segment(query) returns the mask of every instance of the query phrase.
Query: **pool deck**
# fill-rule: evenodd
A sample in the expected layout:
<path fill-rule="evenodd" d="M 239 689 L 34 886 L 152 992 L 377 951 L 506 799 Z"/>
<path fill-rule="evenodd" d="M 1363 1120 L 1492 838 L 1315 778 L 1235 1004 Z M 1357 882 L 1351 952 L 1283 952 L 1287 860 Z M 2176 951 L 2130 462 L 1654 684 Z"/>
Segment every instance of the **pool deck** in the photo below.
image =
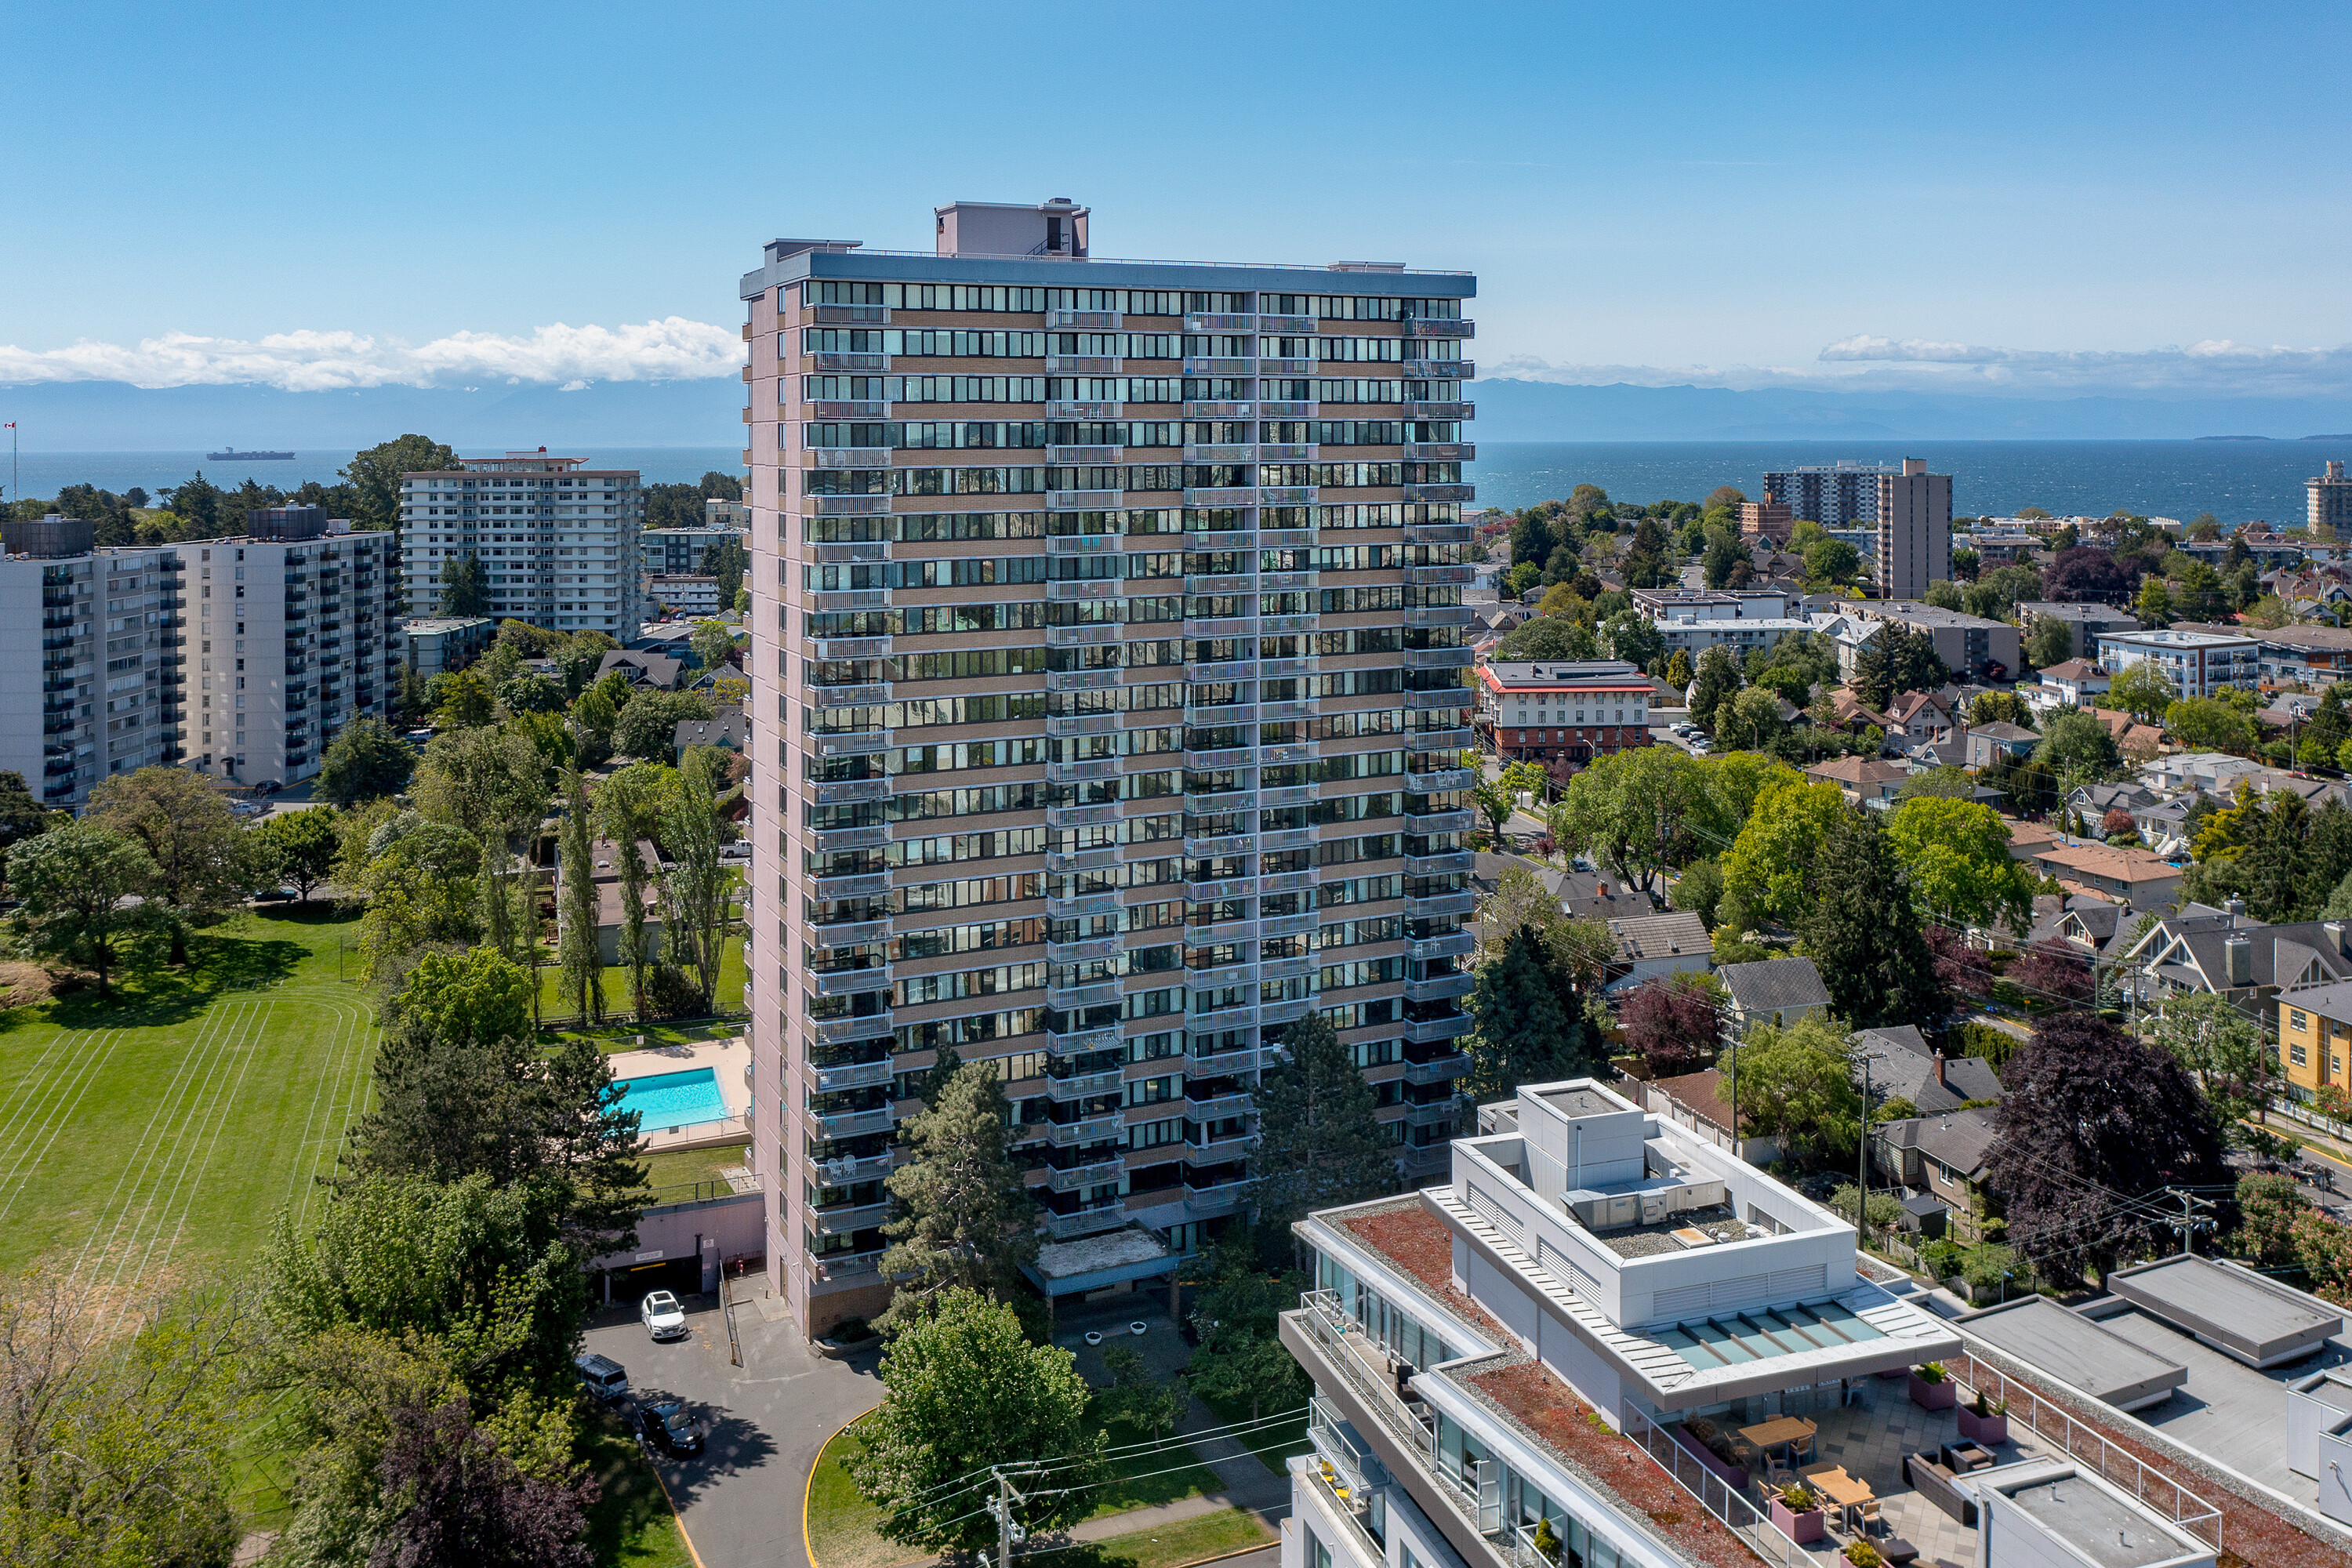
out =
<path fill-rule="evenodd" d="M 749 1094 L 744 1073 L 750 1060 L 748 1042 L 740 1036 L 719 1040 L 659 1047 L 613 1054 L 606 1058 L 616 1080 L 710 1068 L 729 1115 L 721 1121 L 698 1123 L 677 1129 L 652 1129 L 646 1131 L 647 1152 L 656 1152 L 720 1146 L 741 1140 L 748 1131 Z"/>

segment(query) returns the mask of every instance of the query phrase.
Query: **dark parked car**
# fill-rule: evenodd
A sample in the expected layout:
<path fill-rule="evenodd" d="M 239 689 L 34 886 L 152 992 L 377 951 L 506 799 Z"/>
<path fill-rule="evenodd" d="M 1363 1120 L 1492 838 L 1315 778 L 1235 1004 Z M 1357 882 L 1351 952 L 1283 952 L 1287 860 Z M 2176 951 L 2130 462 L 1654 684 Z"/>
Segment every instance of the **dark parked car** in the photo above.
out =
<path fill-rule="evenodd" d="M 698 1453 L 704 1438 L 701 1424 L 683 1404 L 675 1400 L 662 1399 L 638 1405 L 635 1412 L 639 1431 L 645 1441 L 676 1457 Z"/>

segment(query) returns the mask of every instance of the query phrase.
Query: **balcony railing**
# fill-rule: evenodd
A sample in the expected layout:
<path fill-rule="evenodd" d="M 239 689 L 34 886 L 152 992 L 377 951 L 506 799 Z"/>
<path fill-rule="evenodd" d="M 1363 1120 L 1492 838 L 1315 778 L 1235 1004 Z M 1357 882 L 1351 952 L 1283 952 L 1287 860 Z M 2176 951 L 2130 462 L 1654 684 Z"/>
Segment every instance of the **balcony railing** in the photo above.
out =
<path fill-rule="evenodd" d="M 1464 1075 L 1470 1069 L 1472 1059 L 1466 1052 L 1457 1052 L 1424 1062 L 1406 1063 L 1405 1080 L 1410 1084 L 1423 1085 L 1447 1081 Z"/>
<path fill-rule="evenodd" d="M 811 1218 L 819 1235 L 846 1235 L 861 1230 L 877 1228 L 890 1216 L 894 1205 L 887 1201 L 875 1204 L 843 1205 L 812 1211 Z"/>
<path fill-rule="evenodd" d="M 1118 1181 L 1125 1167 L 1123 1154 L 1109 1157 L 1070 1167 L 1048 1167 L 1046 1171 L 1046 1185 L 1055 1192 L 1068 1192 Z"/>
<path fill-rule="evenodd" d="M 1105 1229 L 1124 1223 L 1126 1205 L 1124 1198 L 1114 1198 L 1084 1206 L 1070 1214 L 1047 1213 L 1044 1228 L 1057 1240 L 1065 1240 Z"/>

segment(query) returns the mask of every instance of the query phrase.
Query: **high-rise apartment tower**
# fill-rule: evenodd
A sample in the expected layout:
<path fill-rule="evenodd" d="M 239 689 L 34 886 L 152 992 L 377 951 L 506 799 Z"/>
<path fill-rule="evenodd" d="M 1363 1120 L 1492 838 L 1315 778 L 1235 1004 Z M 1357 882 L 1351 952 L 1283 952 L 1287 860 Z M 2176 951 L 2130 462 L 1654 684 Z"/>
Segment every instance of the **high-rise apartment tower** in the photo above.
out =
<path fill-rule="evenodd" d="M 641 631 L 642 604 L 638 536 L 646 511 L 639 470 L 585 469 L 579 458 L 551 457 L 542 449 L 461 460 L 458 470 L 404 473 L 401 488 L 401 527 L 407 606 L 413 615 L 436 615 L 443 605 L 442 574 L 449 561 L 474 557 L 487 569 L 488 615 L 562 630 L 599 630 L 625 644 Z"/>
<path fill-rule="evenodd" d="M 2322 475 L 2306 479 L 2307 501 L 2306 526 L 2315 539 L 2343 538 L 2352 531 L 2352 477 L 2347 479 L 2342 460 L 2327 459 Z"/>
<path fill-rule="evenodd" d="M 1135 1226 L 1125 1249 L 1183 1251 L 1237 1212 L 1251 1169 L 1255 1084 L 1286 1025 L 1319 1008 L 1373 1081 L 1407 1173 L 1436 1173 L 1454 1113 L 1467 876 L 1464 609 L 1470 529 L 1462 523 L 1467 276 L 1360 263 L 1324 268 L 1127 262 L 1089 258 L 1087 210 L 1060 199 L 1035 205 L 961 203 L 935 212 L 938 254 L 863 253 L 854 241 L 776 240 L 746 277 L 755 799 L 749 910 L 755 1162 L 770 1198 L 769 1268 L 805 1332 L 874 1309 L 894 1136 L 941 1049 L 997 1064 L 1050 1243 Z"/>
<path fill-rule="evenodd" d="M 1879 597 L 1889 600 L 1921 598 L 1934 580 L 1951 578 L 1951 476 L 1929 474 L 1923 459 L 1905 458 L 1899 470 L 1881 470 L 1878 476 L 1878 533 L 1875 569 Z"/>

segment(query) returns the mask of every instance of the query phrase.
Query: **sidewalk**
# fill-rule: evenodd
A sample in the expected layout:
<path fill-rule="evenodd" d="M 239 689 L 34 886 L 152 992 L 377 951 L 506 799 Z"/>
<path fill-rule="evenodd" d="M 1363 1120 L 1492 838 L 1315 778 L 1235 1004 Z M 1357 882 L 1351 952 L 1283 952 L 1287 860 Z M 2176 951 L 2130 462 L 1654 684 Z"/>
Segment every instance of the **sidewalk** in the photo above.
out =
<path fill-rule="evenodd" d="M 1288 1475 L 1271 1471 L 1246 1445 L 1226 1435 L 1195 1439 L 1191 1445 L 1204 1465 L 1216 1475 L 1221 1484 L 1219 1490 L 1090 1520 L 1072 1528 L 1066 1534 L 1073 1542 L 1096 1542 L 1150 1530 L 1235 1507 L 1252 1514 L 1266 1528 L 1277 1532 L 1290 1505 Z M 1192 1398 L 1177 1435 L 1211 1429 L 1222 1423 L 1198 1397 Z"/>

